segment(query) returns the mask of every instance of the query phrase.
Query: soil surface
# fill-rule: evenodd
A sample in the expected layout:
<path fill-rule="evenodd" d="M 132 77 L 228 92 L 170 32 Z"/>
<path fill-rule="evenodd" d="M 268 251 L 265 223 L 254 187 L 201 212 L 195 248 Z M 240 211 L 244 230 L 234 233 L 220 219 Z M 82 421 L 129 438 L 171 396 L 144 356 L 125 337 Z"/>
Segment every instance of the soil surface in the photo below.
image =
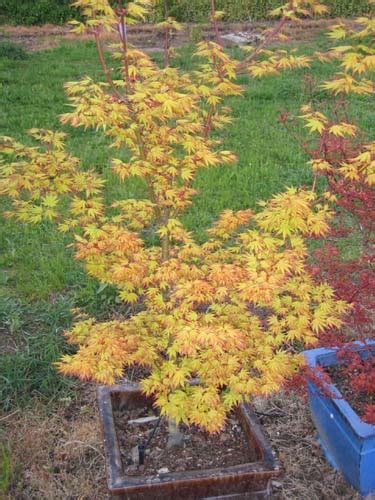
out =
<path fill-rule="evenodd" d="M 235 414 L 230 415 L 227 424 L 221 433 L 211 434 L 200 430 L 194 426 L 188 427 L 180 424 L 180 430 L 184 435 L 182 447 L 167 448 L 168 434 L 168 426 L 165 418 L 148 423 L 128 423 L 128 421 L 157 415 L 152 409 L 146 407 L 136 410 L 115 412 L 115 423 L 123 460 L 124 470 L 127 475 L 141 475 L 148 476 L 163 473 L 215 468 L 237 465 L 255 461 L 256 457 L 255 452 L 249 449 L 245 434 Z M 138 461 L 137 446 L 149 442 L 145 452 L 144 466 L 134 463 Z"/>
<path fill-rule="evenodd" d="M 367 403 L 371 404 L 375 404 L 375 392 L 372 396 L 364 391 L 360 391 L 353 389 L 347 374 L 343 370 L 339 365 L 332 365 L 334 366 L 326 367 L 326 371 L 329 375 L 332 381 L 344 398 L 362 419 L 364 412 L 364 405 Z M 374 362 L 375 364 L 375 357 Z"/>

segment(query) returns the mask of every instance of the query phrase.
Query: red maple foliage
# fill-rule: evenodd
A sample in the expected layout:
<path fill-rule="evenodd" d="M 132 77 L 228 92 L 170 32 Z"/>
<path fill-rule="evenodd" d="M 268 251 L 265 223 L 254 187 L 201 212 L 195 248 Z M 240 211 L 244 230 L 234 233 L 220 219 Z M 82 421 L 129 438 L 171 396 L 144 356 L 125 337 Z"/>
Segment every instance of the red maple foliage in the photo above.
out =
<path fill-rule="evenodd" d="M 335 200 L 335 216 L 330 235 L 321 241 L 313 253 L 311 269 L 317 281 L 328 281 L 334 288 L 337 296 L 352 305 L 346 319 L 346 327 L 338 331 L 333 329 L 320 335 L 319 346 L 332 347 L 339 347 L 338 357 L 345 365 L 345 369 L 342 373 L 347 377 L 352 389 L 368 396 L 363 406 L 362 419 L 375 425 L 375 405 L 373 400 L 375 391 L 375 355 L 371 352 L 366 360 L 352 350 L 350 342 L 358 340 L 374 339 L 375 281 L 374 263 L 375 191 L 368 181 L 365 170 L 360 170 L 352 178 L 344 173 L 343 165 L 348 165 L 363 152 L 365 145 L 363 137 L 358 133 L 352 137 L 334 135 L 333 126 L 341 123 L 350 124 L 344 102 L 338 102 L 317 140 L 307 140 L 295 135 L 295 121 L 286 112 L 279 118 L 313 161 L 324 161 L 327 168 L 315 172 L 314 190 L 321 178 Z M 317 378 L 308 370 L 290 382 L 289 387 L 301 387 L 302 379 L 321 379 L 321 373 Z M 353 249 L 348 253 L 348 244 L 351 240 Z M 372 150 L 369 161 L 373 162 L 375 158 Z"/>
<path fill-rule="evenodd" d="M 340 361 L 340 370 L 349 382 L 352 389 L 368 401 L 363 404 L 362 413 L 363 420 L 371 424 L 375 424 L 375 357 L 369 346 L 365 345 L 365 349 L 361 356 L 356 350 L 353 344 L 345 346 L 338 351 L 337 357 Z"/>

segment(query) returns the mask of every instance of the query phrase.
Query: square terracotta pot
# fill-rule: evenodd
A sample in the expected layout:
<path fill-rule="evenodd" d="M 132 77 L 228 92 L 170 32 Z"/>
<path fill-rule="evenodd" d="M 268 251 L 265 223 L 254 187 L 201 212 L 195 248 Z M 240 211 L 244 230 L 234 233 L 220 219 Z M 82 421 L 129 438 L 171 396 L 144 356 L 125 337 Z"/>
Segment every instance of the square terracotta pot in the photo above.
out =
<path fill-rule="evenodd" d="M 109 386 L 99 386 L 97 392 L 99 409 L 103 432 L 107 471 L 108 488 L 111 494 L 118 498 L 133 500 L 161 499 L 166 500 L 215 499 L 223 498 L 230 499 L 258 499 L 271 498 L 270 487 L 271 478 L 281 473 L 275 454 L 261 428 L 254 413 L 248 404 L 241 404 L 238 409 L 238 417 L 241 423 L 249 445 L 255 454 L 255 461 L 233 466 L 213 469 L 178 472 L 172 472 L 150 476 L 126 476 L 124 472 L 114 420 L 114 410 L 119 408 L 127 410 L 147 406 L 152 406 L 152 401 L 143 395 L 137 383 Z"/>

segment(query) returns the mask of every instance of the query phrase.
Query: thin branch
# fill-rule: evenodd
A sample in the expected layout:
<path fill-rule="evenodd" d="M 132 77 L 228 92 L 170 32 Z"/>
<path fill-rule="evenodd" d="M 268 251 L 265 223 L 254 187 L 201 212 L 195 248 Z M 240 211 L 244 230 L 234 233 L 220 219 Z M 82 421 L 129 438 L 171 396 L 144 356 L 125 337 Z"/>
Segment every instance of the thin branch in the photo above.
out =
<path fill-rule="evenodd" d="M 87 443 L 85 443 L 79 440 L 72 440 L 64 443 L 62 446 L 69 446 L 73 444 L 77 444 L 82 446 L 83 447 L 89 448 L 93 450 L 104 459 L 105 458 L 102 452 L 95 447 Z"/>
<path fill-rule="evenodd" d="M 127 93 L 129 94 L 130 79 L 129 74 L 129 61 L 128 52 L 127 33 L 126 18 L 125 20 L 126 11 L 122 5 L 122 1 L 120 0 L 119 7 L 120 22 L 119 25 L 120 29 L 119 30 L 119 34 L 122 45 L 125 76 L 125 84 Z"/>
<path fill-rule="evenodd" d="M 240 62 L 241 63 L 237 66 L 238 71 L 244 70 L 247 66 L 250 63 L 254 60 L 262 49 L 281 31 L 289 19 L 289 17 L 282 17 L 279 22 L 274 29 L 269 32 L 263 40 L 256 48 L 253 53 Z"/>
<path fill-rule="evenodd" d="M 165 33 L 164 34 L 164 67 L 168 67 L 170 64 L 170 30 L 168 26 L 166 25 L 164 29 Z M 167 24 L 168 20 L 168 7 L 167 0 L 163 0 L 164 14 L 164 20 Z"/>
<path fill-rule="evenodd" d="M 18 409 L 14 411 L 13 412 L 6 415 L 5 416 L 0 418 L 0 421 L 3 421 L 17 414 L 20 410 Z"/>
<path fill-rule="evenodd" d="M 211 20 L 214 28 L 215 34 L 216 43 L 222 46 L 222 41 L 220 35 L 218 24 L 216 16 L 216 0 L 211 0 Z"/>
<path fill-rule="evenodd" d="M 96 45 L 96 47 L 100 62 L 108 84 L 109 84 L 118 99 L 122 101 L 126 100 L 125 95 L 121 94 L 115 85 L 111 76 L 111 72 L 108 67 L 105 60 L 104 53 L 101 43 L 99 33 L 95 29 L 94 34 Z"/>

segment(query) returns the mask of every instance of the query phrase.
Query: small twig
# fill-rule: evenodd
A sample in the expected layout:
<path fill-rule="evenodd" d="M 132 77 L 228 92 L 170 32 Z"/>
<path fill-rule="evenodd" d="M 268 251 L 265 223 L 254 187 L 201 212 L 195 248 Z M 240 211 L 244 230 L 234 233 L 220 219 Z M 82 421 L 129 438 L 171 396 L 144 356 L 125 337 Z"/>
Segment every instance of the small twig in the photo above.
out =
<path fill-rule="evenodd" d="M 238 68 L 239 71 L 246 69 L 247 65 L 253 61 L 256 58 L 260 51 L 262 49 L 280 32 L 289 19 L 288 17 L 282 17 L 281 19 L 274 29 L 269 32 L 264 38 L 263 40 L 257 47 L 252 54 L 239 63 Z"/>
<path fill-rule="evenodd" d="M 160 416 L 157 421 L 147 441 L 145 445 L 145 450 L 150 444 L 150 443 L 154 436 L 158 427 L 159 427 L 160 423 L 163 418 L 164 417 Z"/>
<path fill-rule="evenodd" d="M 123 7 L 121 0 L 119 4 L 120 6 L 120 28 L 119 32 L 120 38 L 122 45 L 123 57 L 125 76 L 125 83 L 127 94 L 129 94 L 130 83 L 129 68 L 128 44 L 127 37 L 127 31 L 126 20 L 125 15 L 126 11 Z"/>
<path fill-rule="evenodd" d="M 170 64 L 170 30 L 166 24 L 165 28 L 164 39 L 164 66 L 165 68 L 169 66 Z M 168 9 L 167 0 L 164 0 L 163 4 L 164 10 L 164 19 L 167 24 L 168 22 Z"/>
<path fill-rule="evenodd" d="M 62 446 L 67 446 L 73 444 L 79 444 L 83 446 L 91 449 L 97 452 L 103 459 L 105 458 L 101 451 L 99 450 L 95 447 L 91 445 L 78 440 L 71 440 L 73 441 L 68 441 L 63 444 Z"/>
<path fill-rule="evenodd" d="M 276 411 L 265 412 L 259 411 L 257 409 L 256 413 L 257 415 L 269 417 L 279 417 L 286 416 L 286 413 L 281 411 L 278 412 Z"/>
<path fill-rule="evenodd" d="M 114 93 L 119 100 L 122 101 L 124 100 L 124 96 L 120 93 L 116 87 L 112 78 L 111 77 L 111 73 L 105 61 L 105 59 L 103 49 L 100 40 L 99 34 L 95 31 L 94 34 L 95 41 L 96 43 L 96 47 L 100 62 L 107 81 L 107 82 L 114 92 Z"/>
<path fill-rule="evenodd" d="M 9 414 L 4 416 L 5 417 L 0 418 L 0 421 L 3 421 L 18 413 L 20 410 L 18 409 Z"/>

